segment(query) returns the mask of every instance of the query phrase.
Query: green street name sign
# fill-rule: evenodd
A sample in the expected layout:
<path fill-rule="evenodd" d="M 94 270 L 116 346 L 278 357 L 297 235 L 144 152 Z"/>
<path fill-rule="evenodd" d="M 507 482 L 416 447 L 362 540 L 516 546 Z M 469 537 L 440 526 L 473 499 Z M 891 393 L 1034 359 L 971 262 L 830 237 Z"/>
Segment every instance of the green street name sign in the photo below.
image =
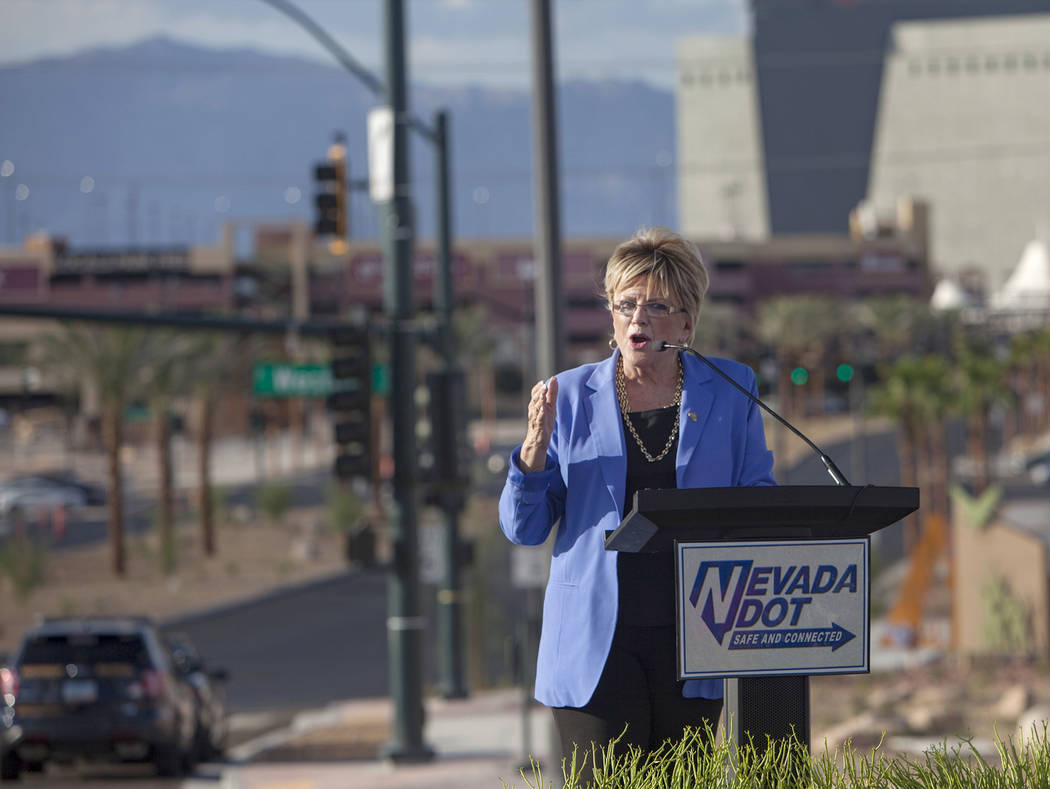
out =
<path fill-rule="evenodd" d="M 328 364 L 304 364 L 260 363 L 253 367 L 253 393 L 260 396 L 277 397 L 324 397 L 333 391 L 333 381 Z"/>

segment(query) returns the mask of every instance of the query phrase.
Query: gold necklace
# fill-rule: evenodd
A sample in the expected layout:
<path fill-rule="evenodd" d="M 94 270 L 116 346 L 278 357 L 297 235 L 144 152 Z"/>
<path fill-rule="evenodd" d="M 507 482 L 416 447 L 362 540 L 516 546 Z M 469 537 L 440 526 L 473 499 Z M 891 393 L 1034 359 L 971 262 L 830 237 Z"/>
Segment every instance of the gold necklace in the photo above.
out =
<path fill-rule="evenodd" d="M 670 450 L 676 438 L 679 429 L 681 398 L 683 382 L 683 369 L 680 356 L 678 358 L 678 369 L 675 396 L 671 405 L 675 406 L 674 419 L 674 424 L 666 443 L 661 452 L 655 456 L 650 454 L 637 432 L 632 420 L 629 415 L 629 406 L 626 388 L 626 381 L 623 366 L 623 357 L 619 356 L 616 372 L 616 386 L 618 402 L 620 409 L 629 431 L 645 459 L 651 463 L 656 462 L 664 458 Z"/>

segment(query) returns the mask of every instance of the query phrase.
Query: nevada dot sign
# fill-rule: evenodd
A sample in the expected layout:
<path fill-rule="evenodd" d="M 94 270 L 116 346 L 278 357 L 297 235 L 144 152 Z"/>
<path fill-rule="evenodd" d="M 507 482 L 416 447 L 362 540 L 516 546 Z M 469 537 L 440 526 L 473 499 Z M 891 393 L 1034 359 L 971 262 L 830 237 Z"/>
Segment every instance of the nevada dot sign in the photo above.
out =
<path fill-rule="evenodd" d="M 861 539 L 820 541 L 677 543 L 676 550 L 679 679 L 731 676 L 842 673 L 866 673 L 869 669 L 869 540 Z"/>

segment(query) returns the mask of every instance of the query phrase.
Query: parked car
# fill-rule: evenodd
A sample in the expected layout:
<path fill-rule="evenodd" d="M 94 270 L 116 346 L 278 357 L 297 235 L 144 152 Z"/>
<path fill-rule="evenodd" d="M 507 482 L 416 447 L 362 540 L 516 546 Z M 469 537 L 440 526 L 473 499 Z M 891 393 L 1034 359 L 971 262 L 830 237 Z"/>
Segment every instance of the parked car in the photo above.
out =
<path fill-rule="evenodd" d="M 224 668 L 207 668 L 190 638 L 182 633 L 165 633 L 164 637 L 171 652 L 173 662 L 180 677 L 192 689 L 195 699 L 195 733 L 194 737 L 195 759 L 199 761 L 216 761 L 224 757 L 228 732 L 228 719 L 226 685 L 230 676 Z"/>
<path fill-rule="evenodd" d="M 161 775 L 184 775 L 192 769 L 194 752 L 195 704 L 193 692 L 181 679 L 155 625 L 145 617 L 47 619 L 27 632 L 8 666 L 0 670 L 0 780 L 16 780 L 23 771 L 41 771 L 47 762 L 97 761 L 152 762 Z"/>
<path fill-rule="evenodd" d="M 88 506 L 102 506 L 106 504 L 106 490 L 102 485 L 84 481 L 72 469 L 54 469 L 17 475 L 7 481 L 12 482 L 31 481 L 40 485 L 48 485 L 70 491 L 78 491 L 83 494 L 84 504 Z"/>
<path fill-rule="evenodd" d="M 1026 464 L 1026 469 L 1033 483 L 1041 485 L 1044 484 L 1050 484 L 1050 450 L 1045 450 L 1027 459 Z"/>
<path fill-rule="evenodd" d="M 50 514 L 60 509 L 73 510 L 86 506 L 87 500 L 84 491 L 76 487 L 58 484 L 44 478 L 33 476 L 24 476 L 0 482 L 0 517 L 9 522 L 16 521 L 22 522 L 41 514 Z"/>

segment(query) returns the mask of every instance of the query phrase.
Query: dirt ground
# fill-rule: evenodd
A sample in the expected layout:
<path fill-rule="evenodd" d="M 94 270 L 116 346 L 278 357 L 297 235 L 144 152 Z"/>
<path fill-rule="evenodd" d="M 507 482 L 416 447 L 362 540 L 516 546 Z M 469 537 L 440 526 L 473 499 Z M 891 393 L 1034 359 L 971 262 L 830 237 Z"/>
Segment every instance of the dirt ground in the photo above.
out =
<path fill-rule="evenodd" d="M 290 512 L 279 524 L 257 519 L 244 523 L 226 521 L 217 528 L 217 554 L 205 557 L 195 525 L 186 523 L 177 530 L 177 552 L 175 572 L 166 577 L 161 568 L 161 554 L 155 534 L 126 537 L 127 573 L 119 579 L 110 570 L 109 547 L 105 544 L 48 552 L 43 557 L 42 582 L 22 598 L 6 575 L 0 582 L 0 655 L 15 647 L 23 631 L 41 616 L 147 614 L 161 620 L 220 605 L 251 599 L 276 587 L 308 581 L 346 571 L 342 536 L 324 525 L 323 512 L 303 509 Z"/>

